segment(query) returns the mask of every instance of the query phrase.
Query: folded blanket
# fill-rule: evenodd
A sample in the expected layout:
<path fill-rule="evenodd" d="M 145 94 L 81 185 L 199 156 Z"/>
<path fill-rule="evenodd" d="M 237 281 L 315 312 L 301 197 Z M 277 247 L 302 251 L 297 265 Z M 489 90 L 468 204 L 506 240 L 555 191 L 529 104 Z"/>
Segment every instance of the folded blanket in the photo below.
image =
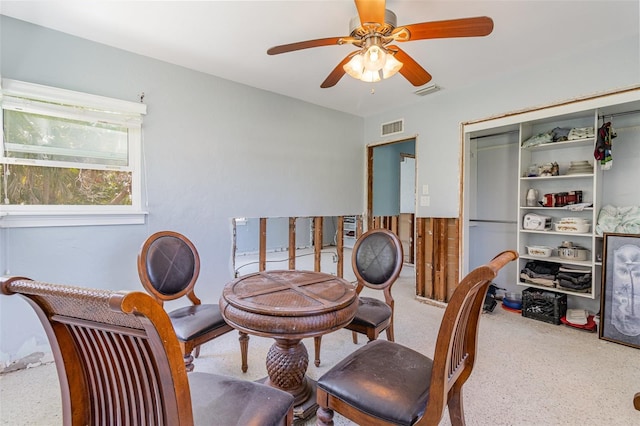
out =
<path fill-rule="evenodd" d="M 552 279 L 532 277 L 523 272 L 522 272 L 520 276 L 520 281 L 524 283 L 533 284 L 548 287 L 552 287 L 550 288 L 556 287 L 557 283 L 556 281 Z"/>
<path fill-rule="evenodd" d="M 603 207 L 602 207 L 599 213 L 595 230 L 597 235 L 601 235 L 605 233 L 623 233 L 636 234 L 640 233 L 640 206 L 615 207 L 615 206 L 608 205 Z"/>
<path fill-rule="evenodd" d="M 537 274 L 554 275 L 558 273 L 560 269 L 561 265 L 552 262 L 536 261 L 530 261 L 526 263 L 525 268 Z"/>
<path fill-rule="evenodd" d="M 591 278 L 591 274 L 577 274 L 559 273 L 557 276 L 558 286 L 559 286 L 573 290 L 581 290 L 590 289 L 592 280 Z"/>
<path fill-rule="evenodd" d="M 522 145 L 523 148 L 535 146 L 548 143 L 553 142 L 553 136 L 551 131 L 548 132 L 540 133 L 533 136 L 523 142 Z"/>

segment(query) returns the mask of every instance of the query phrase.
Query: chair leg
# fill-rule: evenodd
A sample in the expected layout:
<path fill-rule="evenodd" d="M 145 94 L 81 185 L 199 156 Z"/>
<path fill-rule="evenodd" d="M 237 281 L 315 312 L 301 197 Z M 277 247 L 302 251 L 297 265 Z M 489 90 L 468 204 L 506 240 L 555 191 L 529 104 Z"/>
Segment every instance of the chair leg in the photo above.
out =
<path fill-rule="evenodd" d="M 394 342 L 394 335 L 393 322 L 391 322 L 389 326 L 386 330 L 386 334 L 388 342 L 389 341 Z"/>
<path fill-rule="evenodd" d="M 462 388 L 453 387 L 449 392 L 447 405 L 452 426 L 465 426 L 465 421 L 463 407 Z"/>
<path fill-rule="evenodd" d="M 239 338 L 241 353 L 241 363 L 242 361 L 241 369 L 244 374 L 248 369 L 248 348 L 249 338 L 248 334 L 241 331 L 239 331 Z"/>
<path fill-rule="evenodd" d="M 368 328 L 367 331 L 366 336 L 367 334 L 368 341 L 367 343 L 377 340 L 378 336 L 378 332 L 373 328 Z"/>
<path fill-rule="evenodd" d="M 316 422 L 316 426 L 333 426 L 334 424 L 333 420 L 334 412 L 333 410 L 325 407 L 319 406 L 316 413 L 317 420 Z"/>
<path fill-rule="evenodd" d="M 319 367 L 320 363 L 320 358 L 321 342 L 322 336 L 317 336 L 313 338 L 315 339 L 314 340 L 315 358 L 314 363 L 316 367 Z"/>
<path fill-rule="evenodd" d="M 198 346 L 195 348 L 195 352 L 194 357 L 197 358 L 199 357 L 200 351 L 200 346 Z"/>
<path fill-rule="evenodd" d="M 357 334 L 355 331 L 352 331 L 352 339 L 354 344 L 357 344 L 358 343 L 358 339 Z"/>

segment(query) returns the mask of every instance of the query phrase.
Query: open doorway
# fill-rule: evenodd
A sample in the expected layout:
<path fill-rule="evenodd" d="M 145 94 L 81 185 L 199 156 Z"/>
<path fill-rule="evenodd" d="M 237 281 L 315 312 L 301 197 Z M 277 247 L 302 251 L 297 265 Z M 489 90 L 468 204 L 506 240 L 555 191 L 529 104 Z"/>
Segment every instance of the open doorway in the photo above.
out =
<path fill-rule="evenodd" d="M 368 228 L 385 228 L 397 233 L 403 244 L 405 263 L 414 264 L 415 250 L 414 244 L 415 238 L 415 216 L 416 192 L 415 188 L 416 172 L 415 138 L 412 138 L 378 145 L 369 146 L 367 154 L 368 162 L 368 173 L 367 208 Z"/>

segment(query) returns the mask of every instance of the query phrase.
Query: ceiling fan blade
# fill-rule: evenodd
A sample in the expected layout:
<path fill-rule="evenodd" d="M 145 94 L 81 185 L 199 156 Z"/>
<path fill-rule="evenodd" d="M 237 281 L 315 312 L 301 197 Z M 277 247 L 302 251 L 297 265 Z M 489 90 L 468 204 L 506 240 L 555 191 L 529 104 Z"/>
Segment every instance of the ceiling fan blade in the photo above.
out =
<path fill-rule="evenodd" d="M 432 76 L 404 51 L 397 46 L 393 45 L 394 46 L 388 46 L 387 49 L 395 52 L 395 58 L 403 64 L 399 71 L 413 86 L 420 86 L 425 84 L 431 80 Z"/>
<path fill-rule="evenodd" d="M 323 82 L 320 87 L 325 88 L 333 87 L 342 77 L 346 73 L 344 69 L 344 65 L 348 63 L 349 61 L 354 55 L 359 53 L 359 51 L 355 51 L 346 56 L 334 69 Z"/>
<path fill-rule="evenodd" d="M 282 45 L 272 47 L 267 50 L 267 54 L 274 55 L 299 50 L 310 48 L 326 46 L 331 45 L 338 45 L 346 43 L 352 42 L 351 37 L 332 37 L 328 38 L 325 38 L 298 42 Z"/>
<path fill-rule="evenodd" d="M 443 38 L 464 37 L 485 36 L 491 33 L 494 25 L 492 19 L 485 16 L 477 17 L 438 21 L 418 23 L 399 27 L 392 32 L 396 41 L 400 42 L 427 39 Z M 404 30 L 407 30 L 409 34 L 407 36 Z"/>
<path fill-rule="evenodd" d="M 355 4 L 359 15 L 361 24 L 363 27 L 368 23 L 376 23 L 382 25 L 385 23 L 385 0 L 355 0 Z"/>

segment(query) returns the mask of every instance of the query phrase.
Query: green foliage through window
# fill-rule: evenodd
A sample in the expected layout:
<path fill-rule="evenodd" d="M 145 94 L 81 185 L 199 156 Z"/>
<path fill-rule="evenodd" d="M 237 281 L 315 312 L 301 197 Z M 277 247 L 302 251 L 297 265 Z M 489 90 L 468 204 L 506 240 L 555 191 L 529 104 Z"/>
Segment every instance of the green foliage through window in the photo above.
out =
<path fill-rule="evenodd" d="M 18 165 L 4 165 L 2 173 L 2 181 L 6 183 L 1 188 L 2 199 L 5 204 L 16 205 L 131 205 L 131 172 L 96 170 L 88 170 L 73 168 L 61 168 Z"/>

